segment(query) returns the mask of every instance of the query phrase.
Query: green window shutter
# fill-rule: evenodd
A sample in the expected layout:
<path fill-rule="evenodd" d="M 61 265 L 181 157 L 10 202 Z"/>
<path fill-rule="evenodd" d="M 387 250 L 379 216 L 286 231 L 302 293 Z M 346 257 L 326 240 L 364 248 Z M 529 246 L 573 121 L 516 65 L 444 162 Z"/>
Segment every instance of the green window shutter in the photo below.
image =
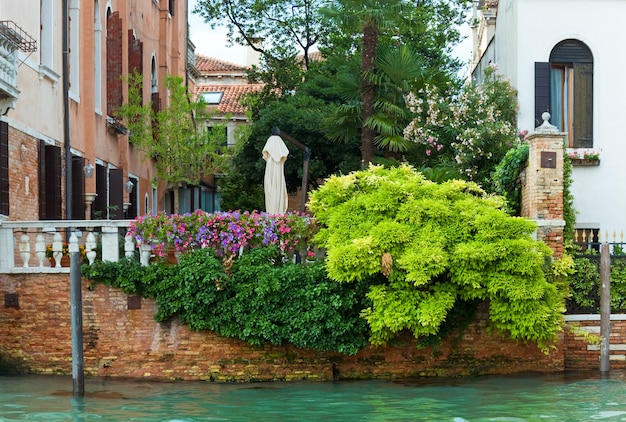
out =
<path fill-rule="evenodd" d="M 543 123 L 542 114 L 547 111 L 550 111 L 550 63 L 546 62 L 535 62 L 535 127 L 539 126 Z"/>
<path fill-rule="evenodd" d="M 573 112 L 573 148 L 593 148 L 593 63 L 574 63 Z"/>

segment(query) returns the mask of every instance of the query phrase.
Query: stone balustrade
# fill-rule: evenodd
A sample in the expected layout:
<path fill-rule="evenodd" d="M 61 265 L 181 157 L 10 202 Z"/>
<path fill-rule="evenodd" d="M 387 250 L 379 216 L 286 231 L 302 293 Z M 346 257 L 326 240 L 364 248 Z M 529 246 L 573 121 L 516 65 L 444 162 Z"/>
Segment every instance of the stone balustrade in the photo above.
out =
<path fill-rule="evenodd" d="M 137 247 L 133 238 L 128 233 L 131 220 L 59 220 L 37 221 L 16 221 L 0 220 L 0 273 L 48 273 L 69 272 L 69 268 L 63 267 L 61 263 L 64 248 L 69 252 L 83 250 L 83 262 L 93 263 L 97 256 L 104 261 L 118 261 L 121 253 L 128 257 L 133 255 Z M 141 252 L 141 263 L 148 266 L 151 253 L 151 245 L 139 245 Z"/>

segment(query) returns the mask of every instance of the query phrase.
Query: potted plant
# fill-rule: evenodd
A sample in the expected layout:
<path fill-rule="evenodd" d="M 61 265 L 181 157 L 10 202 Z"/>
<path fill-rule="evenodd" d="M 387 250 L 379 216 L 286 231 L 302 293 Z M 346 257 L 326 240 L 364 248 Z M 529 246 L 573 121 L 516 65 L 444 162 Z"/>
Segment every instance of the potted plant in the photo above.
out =
<path fill-rule="evenodd" d="M 69 246 L 67 242 L 62 242 L 62 250 L 61 267 L 69 267 L 70 263 Z M 53 254 L 54 254 L 52 244 L 48 244 L 46 247 L 46 257 L 49 261 L 52 267 L 56 267 L 56 261 Z M 79 251 L 81 260 L 86 255 L 86 251 L 85 246 L 79 245 Z"/>

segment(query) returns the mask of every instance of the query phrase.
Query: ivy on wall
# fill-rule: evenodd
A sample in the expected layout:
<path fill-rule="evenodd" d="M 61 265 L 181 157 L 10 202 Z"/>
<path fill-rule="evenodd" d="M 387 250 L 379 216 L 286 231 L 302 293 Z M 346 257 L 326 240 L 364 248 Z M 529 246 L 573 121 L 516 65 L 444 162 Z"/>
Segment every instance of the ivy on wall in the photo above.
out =
<path fill-rule="evenodd" d="M 370 304 L 365 295 L 367 287 L 340 284 L 326 277 L 325 264 L 320 261 L 305 265 L 286 262 L 277 246 L 252 249 L 231 262 L 222 260 L 215 256 L 211 249 L 199 249 L 181 255 L 179 265 L 168 265 L 162 261 L 142 267 L 136 259 L 123 259 L 118 262 L 98 262 L 82 266 L 83 276 L 93 281 L 122 289 L 127 293 L 155 299 L 159 309 L 154 319 L 161 322 L 176 317 L 193 330 L 210 329 L 223 336 L 241 339 L 256 345 L 268 342 L 276 345 L 287 344 L 323 351 L 334 351 L 346 354 L 354 354 L 367 343 L 368 329 L 359 312 Z"/>

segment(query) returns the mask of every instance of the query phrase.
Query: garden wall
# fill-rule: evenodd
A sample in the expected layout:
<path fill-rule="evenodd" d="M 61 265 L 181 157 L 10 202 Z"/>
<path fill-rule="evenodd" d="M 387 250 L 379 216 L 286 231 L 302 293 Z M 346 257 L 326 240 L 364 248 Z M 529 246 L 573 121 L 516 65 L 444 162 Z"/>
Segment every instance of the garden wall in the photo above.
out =
<path fill-rule="evenodd" d="M 352 356 L 298 349 L 290 346 L 252 346 L 243 341 L 220 337 L 209 331 L 191 332 L 176 321 L 158 323 L 153 320 L 156 309 L 154 301 L 129 297 L 120 290 L 99 285 L 92 290 L 87 290 L 88 282 L 83 280 L 83 318 L 85 371 L 87 375 L 100 376 L 221 381 L 322 380 L 360 378 L 400 378 L 422 376 L 450 376 L 511 373 L 529 371 L 549 372 L 562 371 L 565 367 L 563 347 L 558 347 L 546 356 L 534 345 L 522 345 L 486 332 L 485 311 L 461 334 L 456 333 L 437 346 L 418 349 L 411 336 L 405 336 L 392 347 L 369 347 Z M 68 274 L 1 274 L 0 279 L 0 297 L 4 297 L 5 303 L 0 303 L 0 368 L 6 370 L 71 374 L 71 331 Z"/>

